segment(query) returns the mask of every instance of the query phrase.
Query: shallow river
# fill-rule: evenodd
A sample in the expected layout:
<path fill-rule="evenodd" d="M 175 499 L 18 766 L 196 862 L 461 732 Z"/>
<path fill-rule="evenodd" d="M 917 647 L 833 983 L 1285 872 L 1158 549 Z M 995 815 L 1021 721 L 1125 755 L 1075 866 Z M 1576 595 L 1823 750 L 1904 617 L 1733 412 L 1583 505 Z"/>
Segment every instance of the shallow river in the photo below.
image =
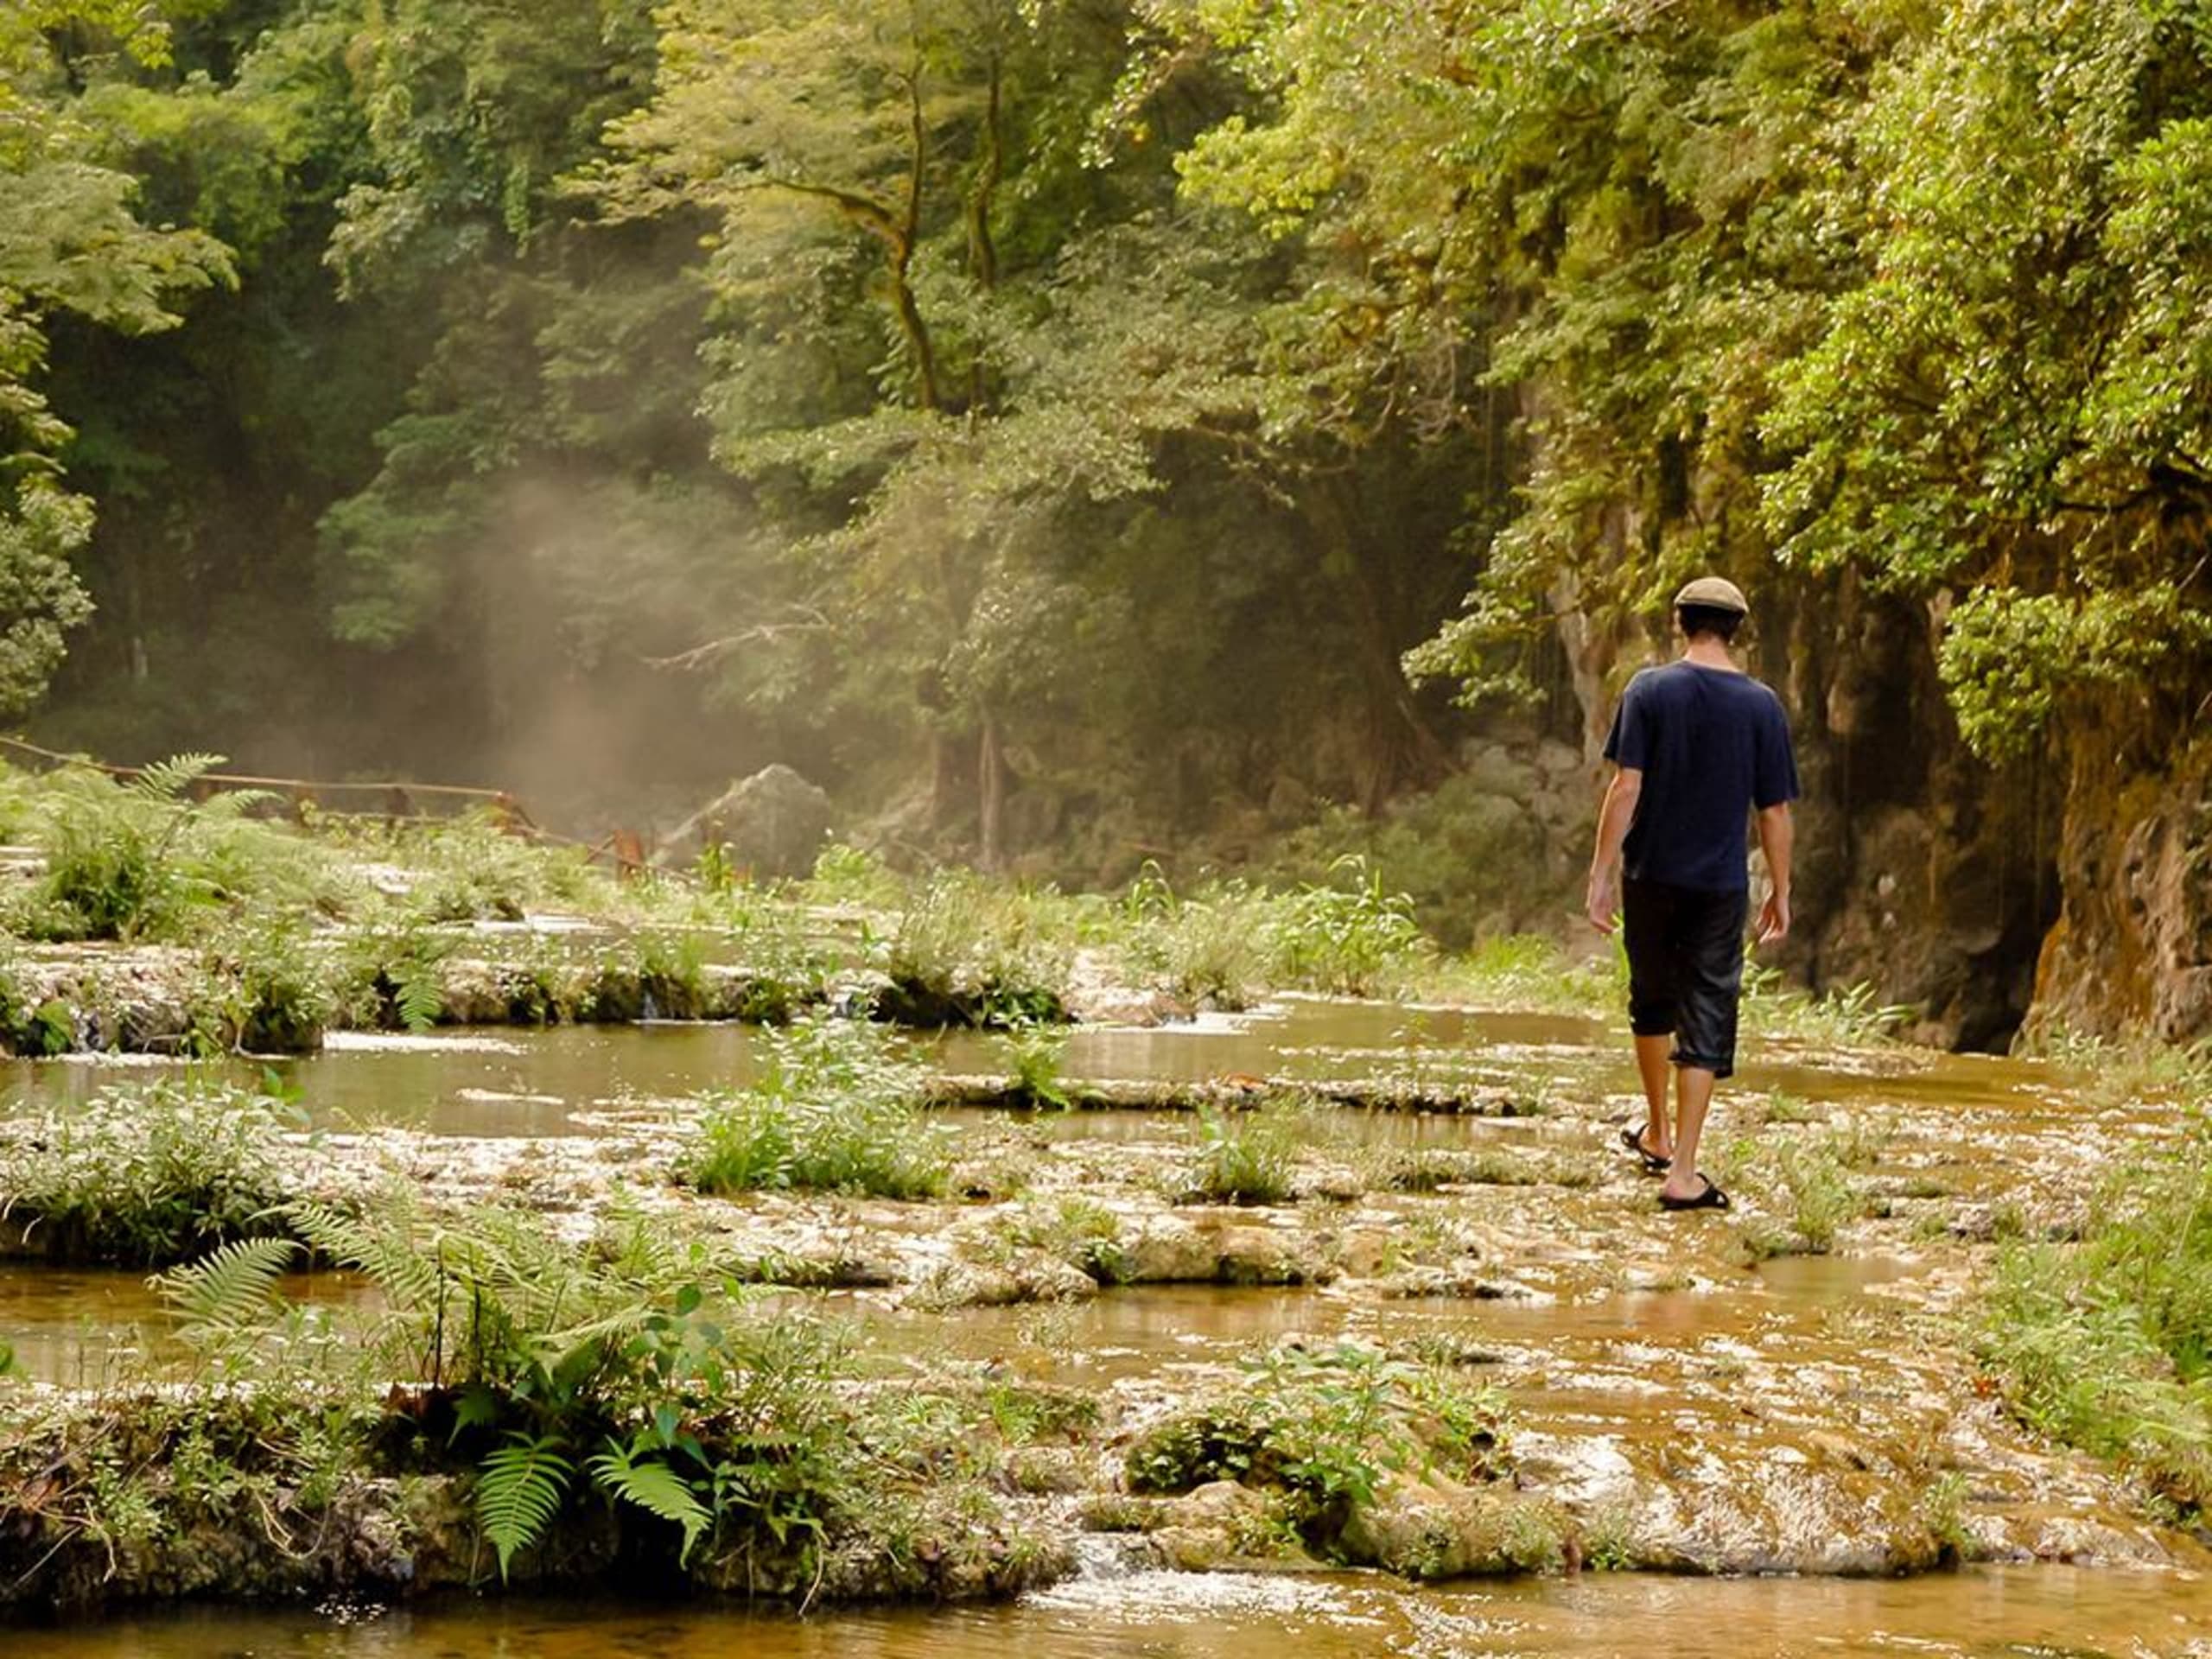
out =
<path fill-rule="evenodd" d="M 1414 1590 L 1380 1577 L 1200 1575 L 1123 1570 L 1110 1540 L 1096 1539 L 1083 1576 L 1010 1607 L 823 1613 L 802 1620 L 692 1607 L 467 1601 L 390 1611 L 188 1610 L 59 1630 L 0 1629 L 0 1652 L 76 1659 L 230 1659 L 293 1654 L 347 1659 L 519 1659 L 519 1656 L 846 1656 L 928 1659 L 1164 1656 L 1327 1659 L 1355 1655 L 1702 1656 L 1707 1655 L 2212 1656 L 2212 1583 L 2195 1570 L 2020 1566 L 1891 1580 L 1584 1574 Z M 1679 1430 L 1690 1407 L 1678 1394 L 1724 1358 L 1733 1375 L 1866 1363 L 1852 1321 L 1924 1270 L 1902 1232 L 1879 1248 L 1707 1270 L 1694 1294 L 1637 1264 L 1627 1242 L 1604 1294 L 1376 1301 L 1321 1292 L 1158 1285 L 1112 1291 L 1080 1304 L 922 1313 L 866 1291 L 819 1298 L 884 1357 L 944 1353 L 1097 1388 L 1230 1363 L 1241 1351 L 1294 1333 L 1395 1341 L 1433 1332 L 1496 1351 L 1521 1418 L 1542 1435 L 1602 1434 L 1621 1443 Z M 1196 1080 L 1244 1074 L 1314 1079 L 1383 1077 L 1505 1084 L 1580 1105 L 1509 1120 L 1344 1114 L 1351 1142 L 1567 1149 L 1597 1158 L 1634 1077 L 1618 1035 L 1584 1020 L 1294 1001 L 1260 1015 L 1158 1031 L 1089 1030 L 1073 1034 L 1062 1064 L 1071 1077 Z M 761 1039 L 745 1028 L 670 1026 L 335 1039 L 327 1053 L 278 1067 L 315 1125 L 336 1130 L 398 1126 L 439 1136 L 563 1138 L 599 1135 L 632 1114 L 753 1076 Z M 2117 1138 L 2158 1127 L 2077 1101 L 2067 1077 L 2034 1065 L 1895 1051 L 1811 1057 L 1768 1045 L 1729 1090 L 1730 1110 L 1781 1096 L 1811 1115 L 1894 1112 L 1916 1122 L 1892 1154 L 1931 1183 L 1974 1196 L 1977 1145 L 2015 1147 L 2046 1127 L 2096 1117 Z M 125 1349 L 162 1355 L 169 1320 L 140 1275 L 0 1262 L 0 1331 L 33 1375 L 68 1384 L 94 1382 Z M 1153 1114 L 1115 1111 L 1026 1119 L 1051 1141 L 1146 1141 L 1175 1132 Z M 15 1098 L 78 1095 L 141 1069 L 53 1061 L 10 1068 Z M 923 1046 L 948 1071 L 1003 1071 L 996 1039 L 969 1035 Z M 344 1306 L 368 1294 L 340 1274 L 293 1279 L 289 1294 Z M 1607 1192 L 1591 1202 L 1584 1254 L 1605 1253 Z M 950 1113 L 967 1131 L 998 1133 L 1005 1115 Z"/>
<path fill-rule="evenodd" d="M 200 1610 L 69 1630 L 10 1632 L 5 1651 L 61 1659 L 1353 1659 L 1357 1656 L 1708 1659 L 1719 1655 L 2054 1659 L 2212 1652 L 2212 1585 L 2179 1575 L 2035 1567 L 1893 1580 L 1665 1578 L 1601 1575 L 1408 1591 L 1377 1579 L 1338 1575 L 1306 1579 L 1159 1573 L 1085 1578 L 1011 1606 L 766 1618 L 691 1608 L 475 1602 L 385 1612 L 280 1613 Z"/>

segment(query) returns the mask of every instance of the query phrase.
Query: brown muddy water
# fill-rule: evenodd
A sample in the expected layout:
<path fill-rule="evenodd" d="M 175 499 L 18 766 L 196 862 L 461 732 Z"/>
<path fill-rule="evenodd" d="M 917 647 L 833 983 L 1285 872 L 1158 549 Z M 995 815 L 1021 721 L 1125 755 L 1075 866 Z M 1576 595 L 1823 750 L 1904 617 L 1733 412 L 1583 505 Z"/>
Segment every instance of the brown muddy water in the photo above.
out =
<path fill-rule="evenodd" d="M 1955 1322 L 1976 1268 L 1974 1229 L 2005 1205 L 2042 1223 L 2098 1162 L 2175 1128 L 2170 1109 L 2089 1099 L 2080 1080 L 2037 1065 L 1889 1049 L 1827 1054 L 1764 1043 L 1724 1095 L 1713 1135 L 1721 1142 L 1871 1129 L 1879 1153 L 1864 1177 L 1894 1198 L 1884 1217 L 1847 1228 L 1835 1254 L 1751 1262 L 1731 1241 L 1760 1213 L 1756 1192 L 1736 1217 L 1660 1218 L 1611 1137 L 1637 1101 L 1622 1036 L 1588 1020 L 1292 1000 L 1257 1014 L 1165 1028 L 1075 1030 L 1061 1062 L 1070 1078 L 1199 1081 L 1228 1077 L 1506 1084 L 1538 1109 L 1511 1119 L 1338 1111 L 1327 1132 L 1340 1148 L 1497 1148 L 1573 1162 L 1581 1180 L 1225 1214 L 1221 1225 L 1344 1236 L 1343 1281 L 1296 1289 L 1147 1283 L 1069 1302 L 932 1311 L 894 1287 L 789 1297 L 843 1321 L 887 1370 L 926 1356 L 1093 1389 L 1133 1415 L 1235 1376 L 1244 1355 L 1286 1341 L 1449 1342 L 1510 1399 L 1523 1467 L 1566 1502 L 1630 1505 L 1725 1563 L 1818 1560 L 1877 1495 L 1964 1469 L 1970 1521 L 1999 1547 L 2115 1564 L 1995 1566 L 1906 1580 L 1602 1573 L 1414 1589 L 1375 1575 L 1132 1573 L 1117 1540 L 1089 1538 L 1082 1577 L 1012 1606 L 764 1618 L 707 1608 L 467 1602 L 399 1610 L 198 1611 L 0 1634 L 0 1657 L 210 1659 L 295 1654 L 342 1659 L 516 1659 L 528 1655 L 1063 1656 L 1353 1655 L 2005 1655 L 2212 1659 L 2212 1590 L 2202 1551 L 2133 1522 L 2101 1474 L 2031 1443 L 1975 1390 Z M 557 1144 L 586 1155 L 698 1091 L 753 1077 L 761 1037 L 741 1027 L 665 1026 L 337 1039 L 326 1053 L 276 1067 L 317 1126 L 338 1131 L 402 1128 L 443 1146 Z M 67 1387 L 97 1384 L 128 1358 L 177 1359 L 171 1319 L 143 1276 L 0 1262 L 0 1332 L 31 1376 Z M 1165 1160 L 1190 1133 L 1186 1117 L 1136 1111 L 1013 1115 L 967 1109 L 943 1115 L 968 1138 L 1027 1135 L 1085 1179 L 1114 1160 Z M 1431 1292 L 1387 1284 L 1392 1241 L 1464 1236 L 1483 1282 Z M 10 1066 L 16 1101 L 74 1096 L 156 1068 L 73 1062 Z M 916 1044 L 946 1071 L 1005 1071 L 998 1039 L 969 1034 Z M 290 1279 L 287 1294 L 346 1313 L 373 1305 L 344 1274 Z M 871 1225 L 898 1206 L 854 1206 L 837 1224 Z"/>
<path fill-rule="evenodd" d="M 2192 1576 L 2048 1567 L 1996 1568 L 1904 1580 L 1660 1578 L 1612 1574 L 1408 1591 L 1376 1576 L 1332 1574 L 1295 1578 L 1116 1572 L 1102 1570 L 1010 1606 L 842 1612 L 797 1619 L 687 1606 L 468 1603 L 405 1610 L 334 1609 L 322 1613 L 197 1609 L 67 1630 L 15 1630 L 4 1651 L 46 1659 L 1452 1659 L 1460 1655 L 1529 1659 L 1707 1659 L 1722 1655 L 1883 1659 L 2191 1659 L 2212 1652 L 2212 1586 Z"/>

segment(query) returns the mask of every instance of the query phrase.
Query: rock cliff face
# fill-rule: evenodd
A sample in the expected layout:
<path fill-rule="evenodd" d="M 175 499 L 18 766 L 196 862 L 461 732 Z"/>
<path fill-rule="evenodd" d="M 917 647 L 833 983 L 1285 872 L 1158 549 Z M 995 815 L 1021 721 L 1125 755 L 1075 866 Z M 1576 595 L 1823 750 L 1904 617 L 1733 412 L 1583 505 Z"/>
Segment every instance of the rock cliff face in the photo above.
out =
<path fill-rule="evenodd" d="M 1784 957 L 1819 988 L 1870 984 L 1880 1000 L 1923 1010 L 1915 1037 L 1942 1046 L 2002 1050 L 2024 1020 L 2035 988 L 2034 965 L 2041 938 L 2057 914 L 2060 791 L 2033 768 L 1992 769 L 1966 750 L 1934 670 L 1937 620 L 1918 604 L 1867 597 L 1847 582 L 1838 591 L 1787 596 L 1765 632 L 1786 641 L 1773 676 L 1793 709 L 1807 790 L 1800 817 L 1799 936 Z"/>
<path fill-rule="evenodd" d="M 2212 737 L 2196 735 L 2182 743 L 2164 766 L 2147 772 L 2128 766 L 2116 753 L 2077 747 L 2059 862 L 2064 882 L 2062 912 L 2044 941 L 2036 977 L 2032 1025 L 2111 1035 L 2136 1032 L 2183 1041 L 2212 1033 Z"/>

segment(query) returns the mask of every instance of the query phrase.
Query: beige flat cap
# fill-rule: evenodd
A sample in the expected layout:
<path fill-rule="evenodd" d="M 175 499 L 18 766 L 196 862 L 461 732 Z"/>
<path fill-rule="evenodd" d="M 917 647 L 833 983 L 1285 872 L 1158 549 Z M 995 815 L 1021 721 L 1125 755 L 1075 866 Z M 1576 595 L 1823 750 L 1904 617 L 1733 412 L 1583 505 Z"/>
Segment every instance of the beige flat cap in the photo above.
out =
<path fill-rule="evenodd" d="M 1705 576 L 1692 581 L 1680 590 L 1674 601 L 1675 607 L 1694 606 L 1744 615 L 1748 613 L 1748 604 L 1741 590 L 1731 582 L 1717 576 Z"/>

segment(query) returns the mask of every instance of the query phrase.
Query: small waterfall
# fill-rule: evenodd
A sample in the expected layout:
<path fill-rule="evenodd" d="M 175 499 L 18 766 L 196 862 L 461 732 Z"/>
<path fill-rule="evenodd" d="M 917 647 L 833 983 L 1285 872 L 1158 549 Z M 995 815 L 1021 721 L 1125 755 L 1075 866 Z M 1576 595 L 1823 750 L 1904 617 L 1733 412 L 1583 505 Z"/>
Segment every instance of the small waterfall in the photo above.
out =
<path fill-rule="evenodd" d="M 1074 1549 L 1076 1569 L 1071 1580 L 1076 1582 L 1099 1582 L 1127 1579 L 1156 1568 L 1158 1563 L 1147 1540 L 1139 1535 L 1085 1532 L 1077 1537 Z"/>

